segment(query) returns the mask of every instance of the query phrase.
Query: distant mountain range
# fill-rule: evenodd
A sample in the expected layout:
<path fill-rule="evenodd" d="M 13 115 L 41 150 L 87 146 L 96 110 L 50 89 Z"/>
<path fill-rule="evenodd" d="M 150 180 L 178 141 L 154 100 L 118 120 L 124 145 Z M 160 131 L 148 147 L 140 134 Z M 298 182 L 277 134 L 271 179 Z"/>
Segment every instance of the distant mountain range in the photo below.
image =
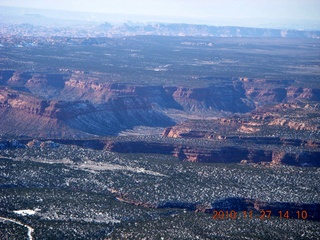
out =
<path fill-rule="evenodd" d="M 210 26 L 206 25 L 186 24 L 175 24 L 177 23 L 168 24 L 158 23 L 142 25 L 134 24 L 130 24 L 124 23 L 123 25 L 117 26 L 113 25 L 109 23 L 105 23 L 97 27 L 113 35 L 117 34 L 122 35 L 150 35 L 173 36 L 201 36 L 224 37 L 255 37 L 288 38 L 320 38 L 320 31 L 289 30 L 261 28 L 240 27 L 234 26 Z"/>
<path fill-rule="evenodd" d="M 224 37 L 255 37 L 288 38 L 320 38 L 320 31 L 316 24 L 312 29 L 316 30 L 297 29 L 305 25 L 297 24 L 296 28 L 258 27 L 245 27 L 240 21 L 238 26 L 219 26 L 183 23 L 164 23 L 160 21 L 144 23 L 139 22 L 135 23 L 130 21 L 124 20 L 124 16 L 117 14 L 87 13 L 67 11 L 24 8 L 8 7 L 0 6 L 0 23 L 2 27 L 2 35 L 12 35 L 12 32 L 18 33 L 16 35 L 46 36 L 91 37 L 135 36 L 140 35 L 175 36 L 201 36 Z M 139 16 L 129 15 L 125 19 L 135 19 Z M 139 21 L 144 21 L 143 15 Z M 14 31 L 8 26 L 14 26 Z"/>

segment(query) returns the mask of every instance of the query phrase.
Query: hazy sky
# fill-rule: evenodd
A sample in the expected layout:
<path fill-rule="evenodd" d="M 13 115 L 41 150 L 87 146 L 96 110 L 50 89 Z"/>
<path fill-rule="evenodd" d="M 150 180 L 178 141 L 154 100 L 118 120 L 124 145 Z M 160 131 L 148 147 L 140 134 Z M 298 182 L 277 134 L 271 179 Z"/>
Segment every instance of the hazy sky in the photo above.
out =
<path fill-rule="evenodd" d="M 191 19 L 196 22 L 204 22 L 216 19 L 236 20 L 239 19 L 272 19 L 273 22 L 280 21 L 284 19 L 290 19 L 297 22 L 301 19 L 307 19 L 320 22 L 320 0 L 170 0 L 80 0 L 0 0 L 0 6 L 14 6 L 36 8 L 71 10 L 77 11 L 92 12 L 115 13 L 124 14 L 149 15 L 151 21 L 153 16 L 157 16 L 166 17 L 184 20 Z"/>

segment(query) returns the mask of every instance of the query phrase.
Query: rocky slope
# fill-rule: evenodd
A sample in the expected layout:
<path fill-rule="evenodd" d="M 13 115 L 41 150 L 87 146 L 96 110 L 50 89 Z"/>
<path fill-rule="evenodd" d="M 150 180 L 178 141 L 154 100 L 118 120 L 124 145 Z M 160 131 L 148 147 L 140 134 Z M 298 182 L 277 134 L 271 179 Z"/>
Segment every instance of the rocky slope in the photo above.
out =
<path fill-rule="evenodd" d="M 156 126 L 168 126 L 174 122 L 164 115 L 152 109 L 150 105 L 144 99 L 129 97 L 116 97 L 111 99 L 103 105 L 94 105 L 88 101 L 68 101 L 44 100 L 23 92 L 2 88 L 0 91 L 0 108 L 1 122 L 0 131 L 4 133 L 19 136 L 66 138 L 77 137 L 88 137 L 91 135 L 112 135 L 124 129 L 131 128 L 137 125 Z"/>
<path fill-rule="evenodd" d="M 187 111 L 198 111 L 212 109 L 217 111 L 236 112 L 247 112 L 252 110 L 257 106 L 273 103 L 293 103 L 299 101 L 319 101 L 319 96 L 320 89 L 303 87 L 303 83 L 297 81 L 287 80 L 273 80 L 259 79 L 237 78 L 211 78 L 218 83 L 204 87 L 172 86 L 156 86 L 136 85 L 124 83 L 112 83 L 118 77 L 99 73 L 85 73 L 81 72 L 61 73 L 43 73 L 17 72 L 9 70 L 3 70 L 0 74 L 1 84 L 22 90 L 29 91 L 44 98 L 52 100 L 53 99 L 69 101 L 88 100 L 95 104 L 100 104 L 108 101 L 110 98 L 120 96 L 132 96 L 144 98 L 151 104 L 157 104 L 164 108 L 168 108 L 183 109 Z"/>
<path fill-rule="evenodd" d="M 265 126 L 277 126 L 296 130 L 317 131 L 319 127 L 316 122 L 318 118 L 310 117 L 313 113 L 311 109 L 318 109 L 319 93 L 320 89 L 303 87 L 299 82 L 290 80 L 276 81 L 261 79 L 235 78 L 216 80 L 218 84 L 198 87 L 182 86 L 149 86 L 108 81 L 103 81 L 104 77 L 112 78 L 112 76 L 99 73 L 70 72 L 60 73 L 45 73 L 17 72 L 9 70 L 2 70 L 0 76 L 1 85 L 0 94 L 1 118 L 2 122 L 1 129 L 2 133 L 16 134 L 37 137 L 87 137 L 91 135 L 114 135 L 123 130 L 132 128 L 138 125 L 167 127 L 175 123 L 166 113 L 172 110 L 197 116 L 201 116 L 209 112 L 211 116 L 219 116 L 234 113 L 246 113 L 256 109 L 261 112 L 259 106 L 282 103 L 281 107 L 277 105 L 273 108 L 265 109 L 264 113 L 260 113 L 253 117 L 262 120 L 244 121 L 238 122 L 234 119 L 220 119 L 219 126 L 222 138 L 224 131 L 236 130 L 236 132 L 251 134 L 256 133 L 268 134 Z M 170 137 L 181 137 L 186 136 L 212 138 L 218 137 L 212 132 L 212 126 L 205 126 L 203 131 L 198 123 L 192 122 L 192 126 L 188 127 L 182 132 L 173 127 L 166 135 Z M 302 108 L 299 103 L 308 102 Z M 268 114 L 273 112 L 278 112 L 278 114 Z M 226 129 L 222 131 L 222 125 Z M 295 115 L 290 112 L 296 111 Z M 304 111 L 309 112 L 306 116 Z M 197 124 L 196 131 L 193 130 Z M 221 121 L 226 121 L 223 125 Z M 33 122 L 39 127 L 35 127 Z M 266 123 L 265 119 L 269 119 Z"/>
<path fill-rule="evenodd" d="M 180 149 L 176 156 L 189 161 L 195 161 L 216 162 L 223 161 L 248 163 L 267 162 L 271 164 L 285 164 L 301 166 L 320 166 L 320 151 L 319 147 L 320 131 L 319 121 L 320 117 L 319 112 L 317 103 L 313 105 L 307 104 L 280 104 L 267 107 L 261 107 L 249 114 L 213 120 L 190 120 L 166 129 L 163 134 L 165 137 L 179 139 L 202 139 L 216 146 L 205 150 L 200 148 L 188 147 Z M 220 150 L 212 150 L 215 148 Z M 220 145 L 224 146 L 219 148 Z"/>
<path fill-rule="evenodd" d="M 161 140 L 146 141 L 134 139 L 126 140 L 114 140 L 108 141 L 102 144 L 103 148 L 111 151 L 125 153 L 141 153 L 164 154 L 169 154 L 178 158 L 183 161 L 196 162 L 223 163 L 261 164 L 268 165 L 278 165 L 283 164 L 297 166 L 320 166 L 320 142 L 307 142 L 301 143 L 292 139 L 266 138 L 244 138 L 220 141 L 198 141 L 196 144 L 194 140 L 169 141 L 165 139 Z M 84 146 L 83 142 L 80 146 Z M 80 143 L 73 143 L 78 145 Z"/>

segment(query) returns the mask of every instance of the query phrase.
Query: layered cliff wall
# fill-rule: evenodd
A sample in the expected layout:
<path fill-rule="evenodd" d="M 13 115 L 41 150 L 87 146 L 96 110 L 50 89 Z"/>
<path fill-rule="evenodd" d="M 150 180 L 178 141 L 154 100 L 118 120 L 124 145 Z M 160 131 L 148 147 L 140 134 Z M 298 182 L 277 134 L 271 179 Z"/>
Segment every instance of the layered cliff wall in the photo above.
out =
<path fill-rule="evenodd" d="M 112 98 L 122 96 L 128 96 L 146 99 L 149 104 L 168 109 L 178 109 L 186 111 L 197 112 L 212 110 L 234 113 L 243 113 L 251 111 L 257 107 L 267 104 L 284 103 L 292 103 L 302 101 L 319 101 L 320 89 L 314 88 L 305 88 L 301 83 L 291 80 L 270 80 L 262 79 L 232 78 L 228 79 L 224 78 L 212 77 L 212 83 L 204 87 L 172 86 L 150 86 L 135 84 L 137 85 L 115 82 L 117 76 L 102 75 L 98 73 L 42 73 L 20 72 L 5 70 L 0 73 L 1 84 L 13 87 L 22 87 L 36 95 L 38 95 L 48 100 L 79 101 L 83 101 L 87 100 L 94 104 L 102 104 L 109 101 Z"/>
<path fill-rule="evenodd" d="M 0 110 L 1 120 L 0 131 L 6 133 L 20 136 L 41 137 L 87 137 L 91 135 L 113 135 L 125 129 L 139 125 L 152 126 L 166 126 L 174 124 L 171 119 L 159 112 L 152 109 L 150 104 L 141 98 L 127 96 L 110 98 L 108 102 L 98 105 L 94 105 L 88 101 L 68 101 L 44 100 L 22 92 L 2 88 L 0 91 Z"/>
<path fill-rule="evenodd" d="M 3 124 L 2 131 L 9 133 L 22 131 L 29 136 L 38 136 L 30 131 L 24 131 L 22 127 L 26 123 L 22 119 L 39 122 L 48 122 L 48 118 L 52 120 L 50 124 L 54 122 L 62 122 L 65 127 L 87 136 L 87 134 L 100 135 L 116 134 L 123 130 L 141 125 L 166 127 L 175 124 L 167 114 L 167 110 L 173 110 L 194 115 L 200 115 L 205 112 L 220 114 L 245 113 L 256 110 L 261 106 L 280 103 L 293 105 L 300 102 L 318 102 L 320 89 L 299 87 L 295 81 L 274 81 L 262 79 L 232 78 L 212 79 L 218 83 L 202 87 L 174 86 L 154 86 L 136 85 L 117 82 L 113 82 L 114 79 L 102 79 L 113 76 L 105 76 L 98 73 L 42 73 L 20 72 L 6 70 L 1 72 L 1 83 L 0 96 L 1 116 L 3 123 L 7 122 L 8 126 Z M 281 116 L 272 115 L 269 124 L 275 126 L 288 126 L 293 129 L 307 129 L 316 131 L 319 127 L 313 122 L 302 122 L 298 119 L 285 119 Z M 174 133 L 174 128 L 168 133 L 168 137 L 178 136 L 183 137 L 201 137 L 215 138 L 218 134 L 210 133 L 205 129 L 202 133 L 199 127 L 195 131 L 194 126 L 180 134 Z M 240 132 L 249 133 L 261 132 L 259 125 L 251 125 L 243 122 L 241 126 L 237 127 Z M 225 131 L 232 129 L 234 124 L 226 120 Z M 257 116 L 265 119 L 269 113 L 266 112 Z M 15 121 L 20 129 L 13 130 Z M 219 137 L 225 137 L 222 132 Z M 57 127 L 53 123 L 52 128 Z M 268 109 L 272 112 L 275 109 Z M 9 124 L 10 120 L 14 124 Z M 44 131 L 41 136 L 45 135 Z"/>

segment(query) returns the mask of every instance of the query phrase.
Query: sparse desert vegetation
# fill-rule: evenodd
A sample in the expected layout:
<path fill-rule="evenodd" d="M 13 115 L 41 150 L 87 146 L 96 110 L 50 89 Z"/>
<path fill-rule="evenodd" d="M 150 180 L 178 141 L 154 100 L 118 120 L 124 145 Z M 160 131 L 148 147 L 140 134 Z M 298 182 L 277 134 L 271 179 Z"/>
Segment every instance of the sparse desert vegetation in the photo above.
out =
<path fill-rule="evenodd" d="M 320 144 L 319 109 L 320 97 L 318 32 L 287 31 L 288 37 L 270 37 L 281 33 L 277 30 L 262 30 L 231 27 L 221 28 L 181 25 L 150 25 L 143 27 L 122 26 L 124 34 L 119 35 L 120 29 L 104 24 L 95 28 L 75 29 L 72 36 L 70 28 L 50 30 L 43 27 L 20 25 L 1 29 L 7 35 L 0 38 L 0 239 L 25 239 L 29 225 L 34 230 L 31 234 L 34 239 L 319 239 L 320 201 Z M 213 219 L 213 211 L 237 211 L 235 219 Z M 215 36 L 212 31 L 218 31 L 217 35 L 238 34 L 236 38 Z M 192 35 L 178 36 L 180 32 L 192 28 Z M 261 218 L 261 210 L 271 211 L 270 216 Z M 98 36 L 89 36 L 98 31 Z"/>

